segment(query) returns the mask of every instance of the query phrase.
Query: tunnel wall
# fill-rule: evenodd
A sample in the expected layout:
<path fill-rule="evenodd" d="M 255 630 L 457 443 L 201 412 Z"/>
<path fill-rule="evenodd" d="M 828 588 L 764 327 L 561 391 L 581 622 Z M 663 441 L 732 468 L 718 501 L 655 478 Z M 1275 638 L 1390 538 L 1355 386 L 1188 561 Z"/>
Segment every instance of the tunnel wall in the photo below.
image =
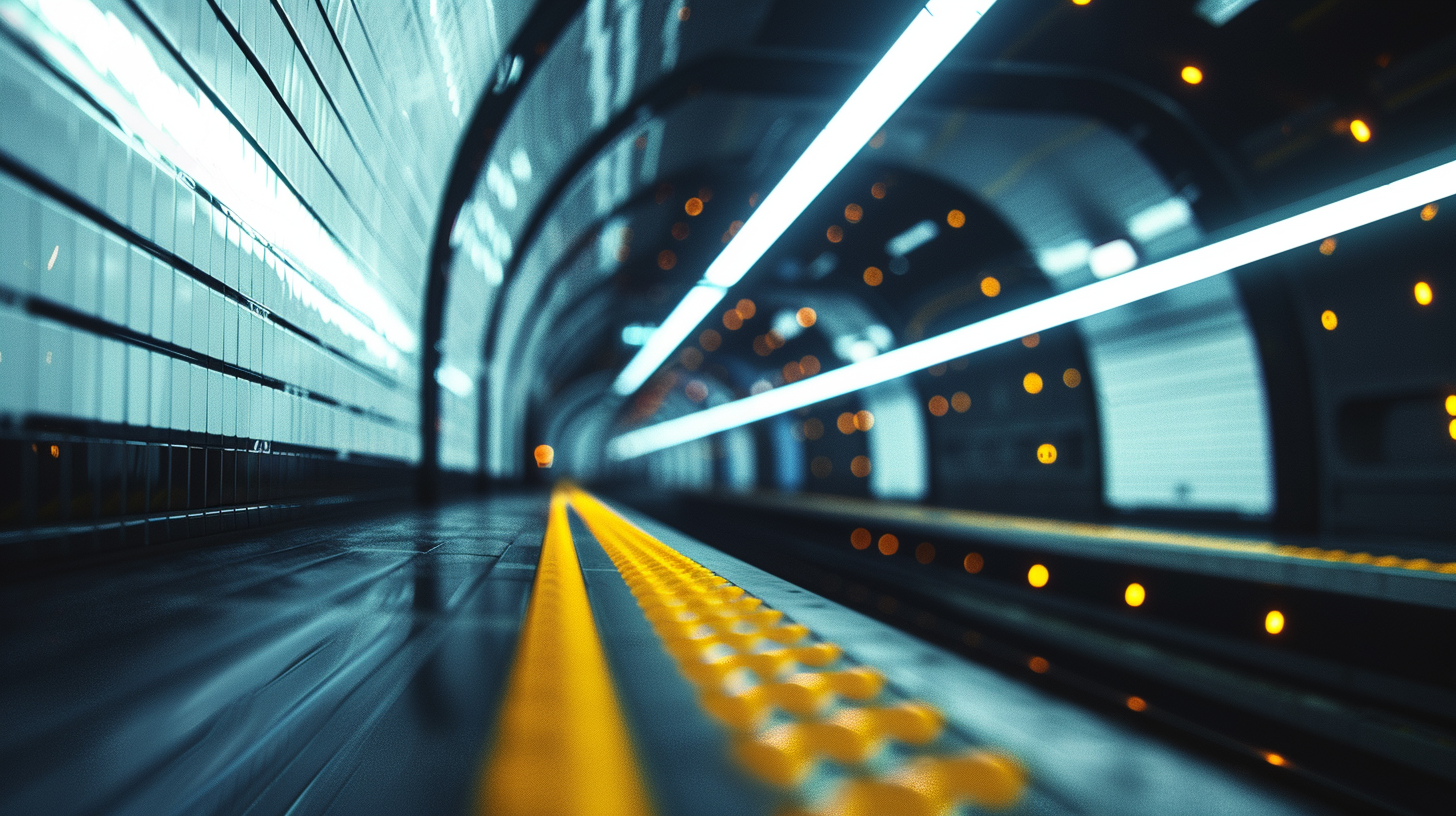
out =
<path fill-rule="evenodd" d="M 398 494 L 412 483 L 404 471 L 419 459 L 419 323 L 428 244 L 457 139 L 501 48 L 525 11 L 444 0 L 358 4 L 252 0 L 156 3 L 97 0 L 8 0 L 0 3 L 0 359 L 0 536 L 11 555 L 142 544 L 259 523 L 296 513 L 315 502 Z"/>

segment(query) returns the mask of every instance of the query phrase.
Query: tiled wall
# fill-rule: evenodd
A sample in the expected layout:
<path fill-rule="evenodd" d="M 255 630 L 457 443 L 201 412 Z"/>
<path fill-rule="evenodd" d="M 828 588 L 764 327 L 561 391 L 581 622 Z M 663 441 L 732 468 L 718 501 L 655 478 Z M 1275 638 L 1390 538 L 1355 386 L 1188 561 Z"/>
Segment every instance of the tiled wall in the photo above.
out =
<path fill-rule="evenodd" d="M 419 337 L 426 258 L 440 197 L 461 130 L 501 48 L 526 10 L 450 0 L 357 3 L 353 0 L 0 0 L 0 472 L 0 544 L 36 539 L 36 528 L 76 530 L 135 528 L 174 538 L 218 525 L 155 527 L 159 515 L 195 512 L 248 524 L 270 503 L 409 485 L 402 471 L 419 458 Z"/>

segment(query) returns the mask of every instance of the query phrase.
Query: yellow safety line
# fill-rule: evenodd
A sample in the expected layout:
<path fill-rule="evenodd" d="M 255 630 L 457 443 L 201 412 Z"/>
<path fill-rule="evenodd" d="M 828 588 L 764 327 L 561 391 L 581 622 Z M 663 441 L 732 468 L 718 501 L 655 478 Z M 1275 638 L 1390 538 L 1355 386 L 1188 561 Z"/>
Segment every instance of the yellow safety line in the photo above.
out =
<path fill-rule="evenodd" d="M 1164 546 L 1268 555 L 1289 558 L 1349 563 L 1379 568 L 1456 574 L 1456 562 L 1434 562 L 1424 558 L 1408 559 L 1391 555 L 1377 556 L 1370 553 L 1276 544 L 1267 540 L 1238 538 L 1205 534 L 1191 534 L 1107 524 L 1075 522 L 974 511 L 938 508 L 933 510 L 911 506 L 891 505 L 877 507 L 872 514 L 885 523 L 952 523 L 992 530 L 1012 530 L 1040 535 L 1065 536 L 1102 539 L 1118 542 L 1125 541 Z M 812 498 L 822 507 L 838 505 L 832 512 L 863 516 L 866 510 L 860 500 L 843 497 L 817 495 Z"/>
<path fill-rule="evenodd" d="M 1004 807 L 1019 801 L 1027 785 L 1026 770 L 1013 758 L 995 751 L 958 749 L 940 742 L 945 718 L 925 702 L 887 699 L 882 673 L 866 666 L 842 666 L 840 647 L 828 642 L 806 642 L 812 633 L 800 624 L 783 622 L 781 613 L 641 530 L 584 491 L 571 488 L 568 499 L 611 558 L 683 674 L 698 687 L 702 708 L 735 731 L 735 754 L 746 770 L 764 781 L 782 788 L 801 805 L 784 813 L 844 816 L 946 816 L 968 801 L 986 809 Z M 817 766 L 835 764 L 848 776 L 826 796 L 810 782 Z M 923 750 L 887 764 L 874 762 L 890 742 Z"/>
<path fill-rule="evenodd" d="M 648 816 L 652 811 L 589 605 L 584 579 L 569 529 L 565 492 L 559 489 L 552 494 L 547 529 L 527 611 L 503 703 L 496 740 L 484 770 L 476 812 L 493 816 L 577 816 L 585 813 L 606 816 Z"/>

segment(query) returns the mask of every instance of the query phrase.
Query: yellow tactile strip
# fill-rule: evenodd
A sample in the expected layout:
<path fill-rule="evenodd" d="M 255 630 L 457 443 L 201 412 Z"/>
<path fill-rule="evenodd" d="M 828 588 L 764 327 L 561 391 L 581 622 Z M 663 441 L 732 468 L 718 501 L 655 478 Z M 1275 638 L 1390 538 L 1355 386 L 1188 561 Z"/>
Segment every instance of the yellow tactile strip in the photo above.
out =
<path fill-rule="evenodd" d="M 1377 556 L 1367 552 L 1349 552 L 1344 550 L 1280 545 L 1268 540 L 1238 538 L 1206 534 L 1196 534 L 1084 522 L 1074 522 L 964 510 L 935 509 L 895 506 L 891 512 L 876 518 L 886 524 L 951 522 L 988 529 L 1010 530 L 1041 535 L 1068 536 L 1232 552 L 1265 554 L 1298 559 L 1339 562 L 1384 568 L 1456 574 L 1456 562 L 1434 562 L 1425 558 L 1408 559 L 1392 555 Z M 834 507 L 835 514 L 862 515 L 859 500 L 815 495 L 812 499 L 822 507 Z"/>
<path fill-rule="evenodd" d="M 998 752 L 967 748 L 945 733 L 943 715 L 923 702 L 892 699 L 881 673 L 870 667 L 850 665 L 836 645 L 815 639 L 806 626 L 783 622 L 783 614 L 642 531 L 580 489 L 568 488 L 569 500 L 606 551 L 684 675 L 697 686 L 704 709 L 735 731 L 734 752 L 747 770 L 764 781 L 784 788 L 794 813 L 845 816 L 941 816 L 966 803 L 993 808 L 1013 805 L 1026 789 L 1027 775 L 1017 760 Z"/>
<path fill-rule="evenodd" d="M 565 494 L 559 491 L 552 495 L 547 527 L 529 604 L 504 698 L 497 735 L 482 775 L 476 812 L 493 816 L 564 816 L 568 814 L 610 814 L 614 816 L 647 816 L 653 812 L 611 679 L 568 524 Z"/>

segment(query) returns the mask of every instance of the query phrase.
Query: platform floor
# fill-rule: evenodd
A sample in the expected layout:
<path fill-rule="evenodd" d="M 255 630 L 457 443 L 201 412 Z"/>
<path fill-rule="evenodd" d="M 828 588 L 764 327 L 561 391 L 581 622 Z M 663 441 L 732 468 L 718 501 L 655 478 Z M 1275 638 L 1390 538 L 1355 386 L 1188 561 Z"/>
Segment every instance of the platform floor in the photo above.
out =
<path fill-rule="evenodd" d="M 548 496 L 538 492 L 296 528 L 0 585 L 0 723 L 0 814 L 439 814 L 477 812 L 546 530 Z M 1008 753 L 1029 772 L 1029 784 L 1011 813 L 1284 814 L 1325 812 L 1321 807 L 1239 769 L 1227 768 L 926 643 L 752 567 L 625 509 L 622 514 L 664 545 L 733 583 L 843 652 L 842 665 L 874 667 L 889 680 L 878 706 L 918 701 L 944 712 L 946 741 Z M 699 693 L 649 622 L 614 560 L 580 517 L 569 522 L 595 623 L 648 794 L 650 812 L 687 816 L 769 814 L 835 800 L 834 786 L 898 773 L 884 754 L 857 768 L 828 765 L 797 786 L 774 785 L 733 757 L 746 737 L 703 711 Z M 541 768 L 536 784 L 553 785 L 555 769 Z"/>

